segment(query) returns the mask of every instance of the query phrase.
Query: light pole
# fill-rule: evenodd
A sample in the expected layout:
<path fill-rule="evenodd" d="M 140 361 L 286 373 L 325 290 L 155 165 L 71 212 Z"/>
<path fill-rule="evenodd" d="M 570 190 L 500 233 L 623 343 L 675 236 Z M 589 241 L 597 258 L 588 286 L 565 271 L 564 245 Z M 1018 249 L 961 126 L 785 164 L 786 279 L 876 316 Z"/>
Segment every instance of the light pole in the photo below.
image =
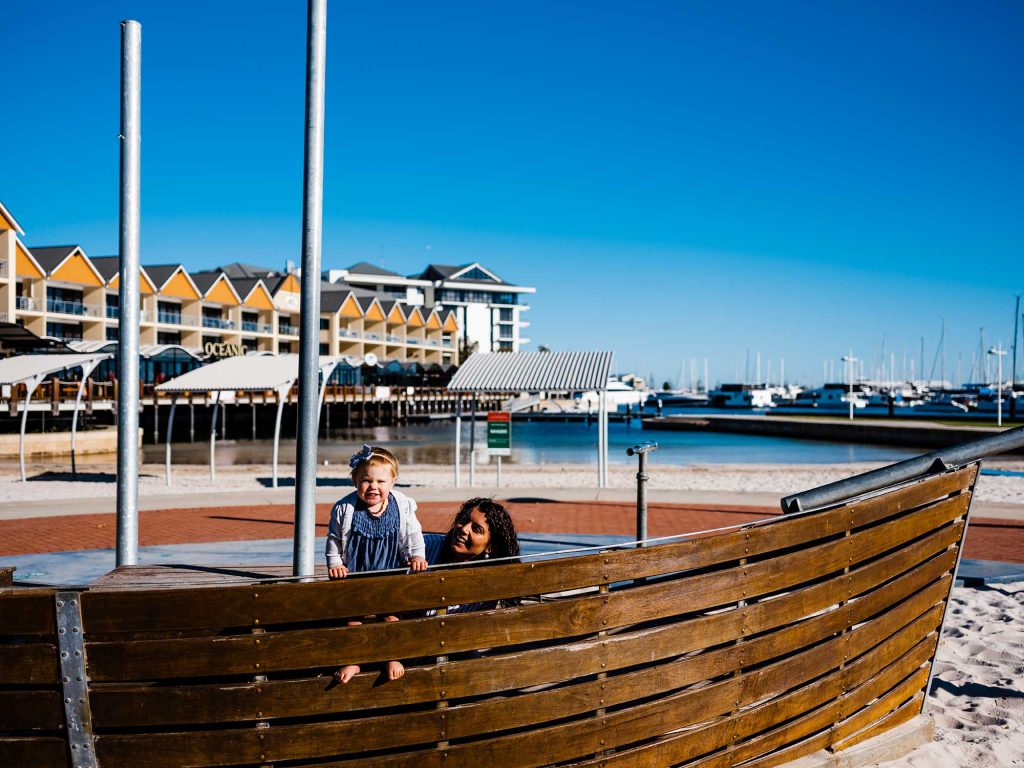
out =
<path fill-rule="evenodd" d="M 858 362 L 858 358 L 855 358 L 851 350 L 849 354 L 841 358 L 842 361 L 847 363 L 848 373 L 848 387 L 849 419 L 853 421 L 854 415 L 853 386 L 854 370 L 854 363 Z"/>
<path fill-rule="evenodd" d="M 997 426 L 1001 427 L 1002 423 L 1002 358 L 1007 354 L 1007 350 L 1001 349 L 1001 341 L 999 347 L 992 347 L 988 350 L 988 354 L 996 356 L 998 364 L 997 385 Z"/>

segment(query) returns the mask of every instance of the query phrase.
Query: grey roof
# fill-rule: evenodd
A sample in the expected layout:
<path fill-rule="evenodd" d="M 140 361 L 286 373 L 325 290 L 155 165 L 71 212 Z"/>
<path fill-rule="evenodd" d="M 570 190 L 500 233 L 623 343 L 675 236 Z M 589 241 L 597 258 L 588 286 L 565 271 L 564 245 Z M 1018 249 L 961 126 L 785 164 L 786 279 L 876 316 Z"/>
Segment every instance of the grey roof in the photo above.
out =
<path fill-rule="evenodd" d="M 322 292 L 321 299 L 321 312 L 333 313 L 339 311 L 341 307 L 351 292 L 347 290 L 340 291 L 336 290 Z"/>
<path fill-rule="evenodd" d="M 32 247 L 29 249 L 32 255 L 47 274 L 51 273 L 55 269 L 76 249 L 80 247 L 77 245 L 61 245 L 63 246 Z"/>
<path fill-rule="evenodd" d="M 448 385 L 448 389 L 454 390 L 484 392 L 518 392 L 603 390 L 607 388 L 613 357 L 613 352 L 592 351 L 588 352 L 502 352 L 473 354 L 461 366 Z"/>
<path fill-rule="evenodd" d="M 457 266 L 433 264 L 429 264 L 423 272 L 416 276 L 421 279 L 447 279 L 457 272 L 471 265 L 468 264 Z"/>
<path fill-rule="evenodd" d="M 154 283 L 155 287 L 159 290 L 171 277 L 179 268 L 181 264 L 159 264 L 157 265 L 146 265 L 143 267 Z"/>
<path fill-rule="evenodd" d="M 367 262 L 363 261 L 352 265 L 347 268 L 347 272 L 363 275 L 396 277 L 404 277 L 398 273 L 379 267 L 373 265 Z"/>
<path fill-rule="evenodd" d="M 212 287 L 220 277 L 222 273 L 218 271 L 201 271 L 199 272 L 191 272 L 190 276 L 201 293 L 205 295 Z"/>
<path fill-rule="evenodd" d="M 88 257 L 103 278 L 105 282 L 109 283 L 119 272 L 120 260 L 120 256 L 112 256 Z"/>
<path fill-rule="evenodd" d="M 264 278 L 277 275 L 279 270 L 257 265 L 248 264 L 237 262 L 232 263 L 216 268 L 227 274 L 229 278 Z"/>
<path fill-rule="evenodd" d="M 232 277 L 228 275 L 229 280 L 239 295 L 243 300 L 252 292 L 262 278 L 248 278 Z"/>

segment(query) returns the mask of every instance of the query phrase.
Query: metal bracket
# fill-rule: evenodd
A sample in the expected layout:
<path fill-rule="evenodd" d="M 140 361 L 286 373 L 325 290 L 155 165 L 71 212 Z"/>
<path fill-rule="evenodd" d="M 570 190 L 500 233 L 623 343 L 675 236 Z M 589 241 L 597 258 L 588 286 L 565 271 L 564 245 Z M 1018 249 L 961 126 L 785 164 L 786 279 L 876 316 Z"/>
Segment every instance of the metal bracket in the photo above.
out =
<path fill-rule="evenodd" d="M 55 594 L 56 607 L 57 635 L 68 742 L 72 768 L 97 768 L 97 762 L 95 752 L 88 692 L 88 679 L 85 666 L 84 631 L 81 608 L 81 593 L 74 591 L 62 591 Z"/>

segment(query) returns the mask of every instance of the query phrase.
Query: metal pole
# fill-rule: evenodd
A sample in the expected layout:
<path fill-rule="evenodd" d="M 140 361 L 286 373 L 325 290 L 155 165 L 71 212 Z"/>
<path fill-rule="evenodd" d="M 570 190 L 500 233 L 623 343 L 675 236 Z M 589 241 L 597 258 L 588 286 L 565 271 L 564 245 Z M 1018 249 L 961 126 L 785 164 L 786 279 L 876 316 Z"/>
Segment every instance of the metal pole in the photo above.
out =
<path fill-rule="evenodd" d="M 929 453 L 859 475 L 785 497 L 781 499 L 782 512 L 789 513 L 813 509 L 874 491 L 898 483 L 916 479 L 927 474 L 943 471 L 947 468 L 961 466 L 986 457 L 1018 449 L 1024 448 L 1024 427 L 1017 427 L 994 435 Z"/>
<path fill-rule="evenodd" d="M 277 392 L 278 398 L 274 434 L 273 451 L 272 488 L 278 488 L 278 470 L 279 448 L 280 434 L 283 408 L 287 392 L 291 385 L 287 385 Z"/>
<path fill-rule="evenodd" d="M 296 515 L 293 549 L 293 576 L 309 576 L 314 573 L 313 548 L 315 537 L 315 496 L 317 461 L 318 417 L 319 330 L 322 229 L 326 32 L 326 0 L 308 0 L 303 215 L 299 374 L 299 420 L 296 450 Z"/>
<path fill-rule="evenodd" d="M 116 563 L 118 567 L 136 563 L 138 551 L 138 469 L 140 273 L 141 57 L 141 26 L 137 21 L 127 20 L 121 22 L 121 88 L 119 286 L 118 383 L 117 544 Z"/>
<path fill-rule="evenodd" d="M 173 396 L 168 419 L 165 450 L 165 477 L 167 486 L 171 486 L 171 461 L 173 426 L 176 407 L 178 399 L 178 395 Z"/>
<path fill-rule="evenodd" d="M 455 488 L 461 488 L 461 439 L 462 413 L 461 396 L 457 396 L 455 415 L 454 474 Z"/>
<path fill-rule="evenodd" d="M 636 477 L 637 481 L 637 536 L 638 546 L 643 547 L 648 537 L 648 513 L 646 487 L 649 476 L 646 471 L 646 465 L 647 453 L 656 451 L 658 447 L 657 443 L 646 442 L 627 449 L 627 455 L 637 455 L 639 463 Z"/>
<path fill-rule="evenodd" d="M 27 416 L 33 393 L 43 379 L 43 375 L 37 375 L 30 380 L 25 382 L 26 386 L 26 397 L 22 414 L 20 429 L 19 446 L 19 458 L 20 472 L 22 483 L 27 481 L 25 466 L 24 452 L 26 427 L 27 423 Z"/>
<path fill-rule="evenodd" d="M 496 458 L 496 487 L 501 489 L 501 476 L 502 458 L 499 454 Z"/>
<path fill-rule="evenodd" d="M 475 438 L 476 410 L 477 402 L 476 395 L 474 392 L 471 404 L 471 424 L 469 440 L 469 483 L 470 487 L 475 487 Z"/>
<path fill-rule="evenodd" d="M 77 392 L 71 430 L 71 464 L 73 477 L 77 477 L 76 456 L 76 440 L 78 416 L 82 397 L 88 378 L 100 361 L 98 360 L 89 363 L 85 363 L 82 367 L 82 372 L 81 381 Z"/>
<path fill-rule="evenodd" d="M 215 392 L 211 422 L 209 453 L 210 469 L 210 480 L 214 482 L 216 478 L 215 467 L 215 444 L 217 428 L 217 418 L 218 412 L 220 391 Z"/>

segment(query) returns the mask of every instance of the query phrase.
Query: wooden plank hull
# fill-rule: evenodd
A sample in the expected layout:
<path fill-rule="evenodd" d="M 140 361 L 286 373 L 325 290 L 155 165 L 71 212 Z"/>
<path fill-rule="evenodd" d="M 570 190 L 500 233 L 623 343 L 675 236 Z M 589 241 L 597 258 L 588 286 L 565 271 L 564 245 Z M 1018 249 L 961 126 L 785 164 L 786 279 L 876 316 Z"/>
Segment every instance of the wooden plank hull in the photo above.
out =
<path fill-rule="evenodd" d="M 821 749 L 842 751 L 920 714 L 963 538 L 978 467 L 972 464 L 824 508 L 640 549 L 613 550 L 557 559 L 313 583 L 257 582 L 156 589 L 97 588 L 81 592 L 91 734 L 99 766 L 412 766 L 674 766 L 775 765 Z M 71 760 L 61 702 L 60 648 L 51 592 L 10 588 L 0 591 L 0 764 L 62 764 Z M 448 616 L 446 607 L 485 600 L 506 600 L 512 606 Z M 403 621 L 347 626 L 347 619 L 382 612 L 406 612 Z M 365 671 L 345 686 L 333 683 L 331 673 L 343 663 L 360 663 Z M 381 664 L 396 657 L 405 660 L 408 673 L 398 681 L 382 682 Z"/>

